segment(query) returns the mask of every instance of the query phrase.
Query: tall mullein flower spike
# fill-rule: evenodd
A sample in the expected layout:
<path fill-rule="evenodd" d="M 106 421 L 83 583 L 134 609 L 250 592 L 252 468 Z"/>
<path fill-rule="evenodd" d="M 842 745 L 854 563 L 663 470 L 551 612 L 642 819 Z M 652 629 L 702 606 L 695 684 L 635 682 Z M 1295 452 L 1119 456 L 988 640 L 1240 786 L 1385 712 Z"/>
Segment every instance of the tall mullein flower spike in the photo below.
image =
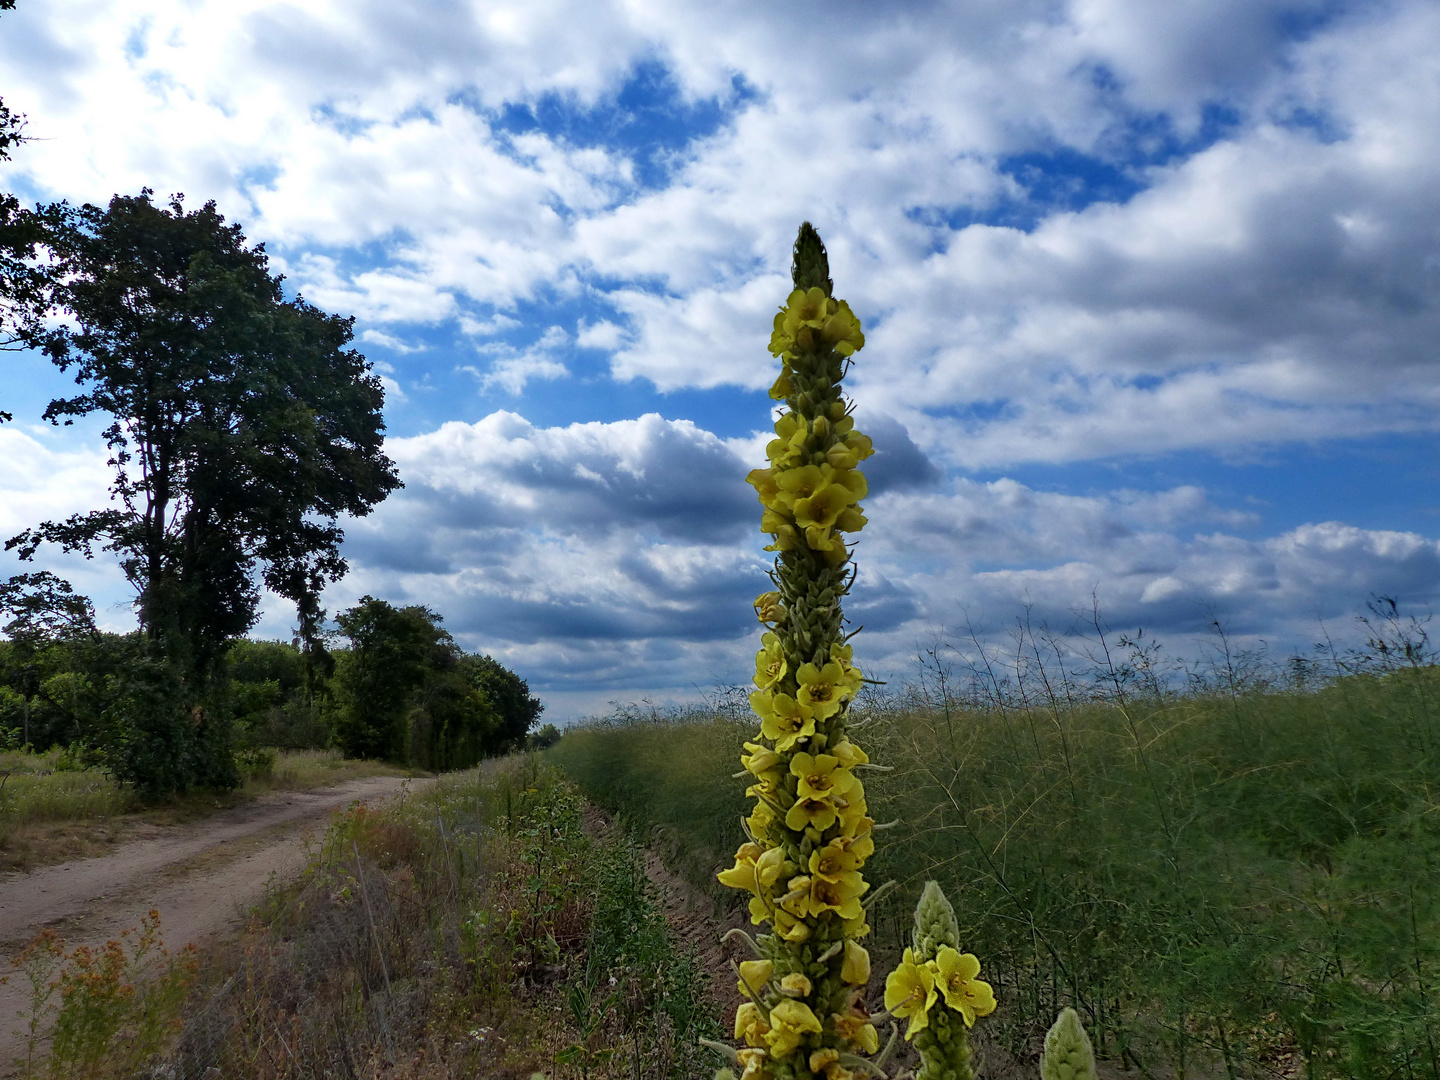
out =
<path fill-rule="evenodd" d="M 923 1061 L 915 1080 L 974 1080 L 967 1032 L 978 1018 L 991 1014 L 997 1005 L 990 985 L 979 978 L 980 962 L 973 954 L 959 952 L 960 933 L 953 908 L 936 881 L 926 883 L 915 912 L 911 947 L 905 950 L 902 963 L 886 979 L 885 1006 L 894 1016 L 908 1019 L 906 1038 L 913 1041 Z"/>
<path fill-rule="evenodd" d="M 871 961 L 861 941 L 870 931 L 862 899 L 869 889 L 862 868 L 875 849 L 863 786 L 855 771 L 869 756 L 847 737 L 847 711 L 864 680 L 844 636 L 842 601 L 854 579 L 847 539 L 867 523 L 859 505 L 868 488 L 858 465 L 874 452 L 869 439 L 858 431 L 840 387 L 850 358 L 865 345 L 860 323 L 843 300 L 835 300 L 825 247 L 808 221 L 800 229 L 793 252 L 793 290 L 775 317 L 769 349 L 782 363 L 770 396 L 782 404 L 767 451 L 769 466 L 748 475 L 763 508 L 761 530 L 772 538 L 774 589 L 757 597 L 754 610 L 764 626 L 750 700 L 761 728 L 740 759 L 754 802 L 733 867 L 717 875 L 723 884 L 748 892 L 751 923 L 768 928 L 756 941 L 763 958 L 739 964 L 744 1001 L 734 1018 L 741 1080 L 852 1080 L 875 1071 L 858 1057 L 878 1050 L 878 1036 L 864 999 Z"/>
<path fill-rule="evenodd" d="M 1097 1074 L 1092 1044 L 1074 1008 L 1065 1008 L 1045 1037 L 1044 1048 L 1040 1063 L 1041 1080 L 1096 1080 Z"/>

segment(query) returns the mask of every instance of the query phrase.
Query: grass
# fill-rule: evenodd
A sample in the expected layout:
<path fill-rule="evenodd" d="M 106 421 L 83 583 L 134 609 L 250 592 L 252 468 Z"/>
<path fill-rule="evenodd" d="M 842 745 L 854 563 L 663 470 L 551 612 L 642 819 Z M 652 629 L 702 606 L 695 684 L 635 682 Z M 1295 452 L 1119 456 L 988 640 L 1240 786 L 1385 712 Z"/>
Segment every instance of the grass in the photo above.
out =
<path fill-rule="evenodd" d="M 887 971 L 907 935 L 911 910 L 925 879 L 939 879 L 1002 1002 L 989 1033 L 1021 1061 L 1034 1055 L 1040 1033 L 1067 1003 L 1079 1008 L 1102 1053 L 1148 1077 L 1279 1077 L 1438 1080 L 1440 1069 L 1440 670 L 1420 663 L 1366 664 L 1320 686 L 1238 678 L 1233 662 L 1195 678 L 1185 693 L 1154 677 L 1144 642 L 1124 641 L 1125 660 L 1093 667 L 1088 680 L 1024 647 L 1037 641 L 1020 633 L 1008 677 L 980 655 L 963 699 L 952 688 L 966 681 L 936 662 L 909 693 L 867 703 L 854 737 L 893 772 L 865 776 L 874 817 L 899 823 L 881 834 L 867 877 L 903 886 L 873 914 L 878 971 Z M 663 837 L 673 864 L 719 896 L 713 876 L 741 840 L 742 781 L 729 778 L 752 725 L 691 715 L 664 722 L 601 724 L 570 732 L 549 754 L 591 799 L 613 810 L 639 834 Z"/>
<path fill-rule="evenodd" d="M 307 790 L 372 775 L 407 775 L 406 771 L 384 763 L 343 758 L 337 750 L 271 751 L 253 758 L 240 790 L 226 793 L 198 792 L 147 803 L 134 790 L 118 784 L 101 769 L 80 767 L 64 750 L 56 748 L 40 755 L 14 751 L 0 753 L 0 870 L 26 869 L 104 853 L 140 825 L 170 825 L 193 820 L 274 790 Z"/>
<path fill-rule="evenodd" d="M 693 957 L 673 944 L 638 851 L 626 841 L 592 837 L 584 827 L 583 803 L 574 789 L 531 758 L 443 778 L 420 795 L 338 814 L 300 881 L 274 890 L 237 943 L 205 959 L 197 980 L 191 966 L 171 978 L 192 988 L 167 1050 L 147 1057 L 144 1075 L 279 1080 L 358 1076 L 379 1080 L 480 1076 L 528 1080 L 538 1073 L 549 1080 L 683 1080 L 715 1070 L 695 1038 L 720 1034 L 704 1003 L 704 979 Z M 34 1076 L 129 1077 L 138 1063 L 134 1027 L 75 1020 L 115 1015 L 110 980 L 50 1005 L 58 1031 L 86 1033 L 33 1058 Z M 38 955 L 58 963 L 64 949 L 52 941 Z M 43 988 L 56 982 L 47 969 L 31 980 Z"/>

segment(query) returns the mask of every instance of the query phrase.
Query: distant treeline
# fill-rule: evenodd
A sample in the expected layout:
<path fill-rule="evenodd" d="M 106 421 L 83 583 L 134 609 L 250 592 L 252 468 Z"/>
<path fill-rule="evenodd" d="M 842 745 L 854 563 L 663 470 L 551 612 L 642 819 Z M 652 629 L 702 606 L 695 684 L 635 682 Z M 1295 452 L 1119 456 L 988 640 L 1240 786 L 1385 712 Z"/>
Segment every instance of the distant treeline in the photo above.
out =
<path fill-rule="evenodd" d="M 463 652 L 432 610 L 367 597 L 337 617 L 336 648 L 305 651 L 299 642 L 235 640 L 201 701 L 189 694 L 170 668 L 154 660 L 143 633 L 117 634 L 97 631 L 78 597 L 79 619 L 42 625 L 19 618 L 6 627 L 10 640 L 0 642 L 0 750 L 27 745 L 39 751 L 58 746 L 75 747 L 78 757 L 103 766 L 123 781 L 155 788 L 150 777 L 186 775 L 222 787 L 234 773 L 233 756 L 266 748 L 298 749 L 337 746 L 350 756 L 376 758 L 433 770 L 463 768 L 524 745 L 543 708 L 522 678 L 491 657 Z M 210 738 L 177 738 L 177 709 L 180 727 L 207 728 Z"/>

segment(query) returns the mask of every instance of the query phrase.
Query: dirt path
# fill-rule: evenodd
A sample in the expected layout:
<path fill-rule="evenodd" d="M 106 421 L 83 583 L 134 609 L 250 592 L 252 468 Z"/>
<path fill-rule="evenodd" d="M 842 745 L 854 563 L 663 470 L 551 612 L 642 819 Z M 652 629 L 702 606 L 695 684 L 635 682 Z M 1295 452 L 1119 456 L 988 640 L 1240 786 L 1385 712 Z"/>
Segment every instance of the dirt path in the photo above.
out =
<path fill-rule="evenodd" d="M 70 946 L 99 945 L 138 923 L 152 908 L 160 910 L 164 940 L 173 949 L 237 927 L 245 911 L 261 898 L 269 881 L 296 875 L 305 865 L 307 840 L 324 828 L 330 812 L 357 800 L 379 800 L 430 781 L 381 776 L 363 778 L 322 790 L 274 793 L 199 822 L 154 829 L 154 836 L 128 843 L 114 854 L 0 876 L 0 957 L 14 954 L 43 927 L 52 927 Z M 25 1004 L 23 988 L 14 982 L 0 987 L 0 1077 L 23 1047 L 20 1035 L 24 1023 L 15 1015 Z"/>

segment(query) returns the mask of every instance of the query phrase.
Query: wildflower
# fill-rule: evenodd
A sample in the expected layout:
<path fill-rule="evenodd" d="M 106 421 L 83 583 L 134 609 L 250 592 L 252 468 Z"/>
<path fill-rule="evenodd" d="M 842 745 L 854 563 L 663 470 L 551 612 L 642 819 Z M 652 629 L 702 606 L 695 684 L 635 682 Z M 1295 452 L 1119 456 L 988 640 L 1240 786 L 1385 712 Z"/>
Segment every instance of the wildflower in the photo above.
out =
<path fill-rule="evenodd" d="M 909 1040 L 928 1024 L 928 1011 L 937 1001 L 934 976 L 928 966 L 918 962 L 912 949 L 908 948 L 904 951 L 902 963 L 887 977 L 884 998 L 886 1009 L 896 1016 L 910 1019 L 905 1038 Z"/>
<path fill-rule="evenodd" d="M 805 663 L 797 670 L 797 680 L 799 684 L 798 701 L 805 711 L 816 720 L 825 720 L 839 712 L 843 701 L 849 696 L 844 693 L 845 674 L 838 664 L 832 662 L 819 669 L 814 663 Z"/>
<path fill-rule="evenodd" d="M 765 1036 L 771 1055 L 777 1058 L 787 1057 L 796 1050 L 807 1034 L 818 1033 L 822 1030 L 822 1025 L 808 1006 L 796 1000 L 787 999 L 779 1003 L 771 1010 L 770 1019 L 771 1030 Z"/>
<path fill-rule="evenodd" d="M 769 1026 L 765 1021 L 757 1005 L 752 1001 L 745 1001 L 737 1008 L 734 1025 L 734 1038 L 738 1040 L 742 1039 L 752 1046 L 762 1046 L 764 1035 L 769 1031 Z"/>
<path fill-rule="evenodd" d="M 769 1074 L 766 1068 L 767 1052 L 763 1049 L 742 1049 L 737 1052 L 738 1063 L 742 1066 L 743 1070 L 740 1080 L 764 1080 Z"/>
<path fill-rule="evenodd" d="M 878 1050 L 878 1033 L 869 1020 L 869 1014 L 863 1003 L 863 991 L 857 990 L 850 997 L 844 1009 L 831 1015 L 830 1021 L 839 1038 L 861 1049 L 864 1053 L 873 1054 Z"/>
<path fill-rule="evenodd" d="M 997 1008 L 993 992 L 989 984 L 977 978 L 981 966 L 977 956 L 969 953 L 962 954 L 948 945 L 940 945 L 933 963 L 936 984 L 948 1006 L 961 1014 L 967 1027 L 972 1027 L 977 1017 L 989 1015 Z"/>
<path fill-rule="evenodd" d="M 809 978 L 802 973 L 793 972 L 786 975 L 781 979 L 779 989 L 782 995 L 792 998 L 800 998 L 808 996 L 812 989 L 812 984 Z"/>
<path fill-rule="evenodd" d="M 756 658 L 756 672 L 753 680 L 756 686 L 763 690 L 769 689 L 777 684 L 789 669 L 779 637 L 771 631 L 762 636 L 762 647 Z"/>
<path fill-rule="evenodd" d="M 838 874 L 859 869 L 863 860 L 844 846 L 842 840 L 838 839 L 820 848 L 813 850 L 808 861 L 808 868 L 812 874 L 831 880 L 837 880 Z"/>
<path fill-rule="evenodd" d="M 854 316 L 846 302 L 842 300 L 838 302 L 822 327 L 822 340 L 844 356 L 849 356 L 864 347 L 864 336 L 858 319 Z"/>
<path fill-rule="evenodd" d="M 829 798 L 832 794 L 843 795 L 856 783 L 852 773 L 840 766 L 839 758 L 824 753 L 816 755 L 802 752 L 794 755 L 791 760 L 790 772 L 798 778 L 797 795 L 801 798 Z"/>
<path fill-rule="evenodd" d="M 868 983 L 871 971 L 870 958 L 867 949 L 848 939 L 844 944 L 844 956 L 841 973 L 842 982 L 850 985 L 863 986 Z"/>
<path fill-rule="evenodd" d="M 780 754 L 760 744 L 750 742 L 746 742 L 742 745 L 749 753 L 741 756 L 740 761 L 743 768 L 758 777 L 775 770 L 781 762 Z"/>
<path fill-rule="evenodd" d="M 771 979 L 775 963 L 767 959 L 743 961 L 739 964 L 739 980 L 738 987 L 742 995 L 752 998 L 757 997 Z M 737 1027 L 739 1022 L 737 1014 Z"/>
<path fill-rule="evenodd" d="M 759 595 L 754 602 L 754 608 L 761 623 L 781 624 L 785 622 L 787 615 L 779 592 L 772 591 Z"/>
<path fill-rule="evenodd" d="M 742 845 L 736 853 L 734 867 L 716 874 L 721 883 L 733 888 L 744 889 L 757 894 L 760 890 L 757 873 L 756 863 L 763 851 L 757 844 L 751 842 Z"/>
<path fill-rule="evenodd" d="M 761 734 L 775 742 L 775 750 L 781 753 L 789 751 L 798 740 L 814 735 L 814 716 L 804 714 L 795 698 L 783 693 L 772 693 L 765 691 L 750 694 L 750 700 L 753 710 L 761 717 Z"/>

